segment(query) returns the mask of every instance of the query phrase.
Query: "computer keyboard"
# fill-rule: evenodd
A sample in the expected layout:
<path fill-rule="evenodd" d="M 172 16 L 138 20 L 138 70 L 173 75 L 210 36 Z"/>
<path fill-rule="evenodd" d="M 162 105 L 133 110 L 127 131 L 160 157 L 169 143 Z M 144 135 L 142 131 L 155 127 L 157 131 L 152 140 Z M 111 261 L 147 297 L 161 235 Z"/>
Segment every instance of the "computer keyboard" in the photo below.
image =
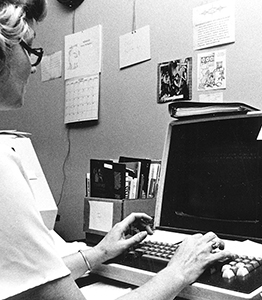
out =
<path fill-rule="evenodd" d="M 224 240 L 226 249 L 237 254 L 233 259 L 228 259 L 210 266 L 195 282 L 188 286 L 180 292 L 179 297 L 192 300 L 236 300 L 243 299 L 262 300 L 262 258 L 261 260 L 258 244 L 250 241 Z M 153 235 L 148 235 L 145 240 L 125 253 L 112 260 L 105 263 L 99 266 L 92 272 L 103 277 L 127 283 L 133 286 L 141 286 L 156 275 L 160 270 L 166 267 L 168 263 L 179 247 L 181 241 L 188 237 L 188 234 L 155 229 Z"/>
<path fill-rule="evenodd" d="M 167 265 L 169 261 L 172 257 L 179 246 L 180 242 L 175 244 L 161 242 L 153 241 L 145 241 L 129 249 L 127 253 L 117 258 L 118 263 L 150 271 L 157 272 L 159 271 Z"/>
<path fill-rule="evenodd" d="M 131 262 L 127 265 L 134 266 L 136 259 L 137 261 L 136 265 L 138 265 L 138 260 L 146 260 L 161 264 L 162 263 L 166 265 L 172 257 L 179 246 L 180 242 L 175 244 L 160 242 L 144 241 L 146 242 L 141 243 L 136 246 L 131 248 L 122 260 L 122 264 L 123 263 Z M 262 257 L 258 257 L 242 255 L 234 255 L 234 258 L 226 260 L 222 262 L 218 262 L 214 265 L 210 267 L 208 271 L 212 274 L 217 271 L 221 274 L 222 278 L 230 280 L 235 277 L 243 278 L 253 271 L 258 268 L 262 265 Z M 121 258 L 119 262 L 121 263 Z M 152 271 L 152 268 L 149 270 Z"/>
<path fill-rule="evenodd" d="M 235 255 L 233 259 L 228 259 L 222 262 L 217 262 L 216 264 L 212 265 L 198 278 L 197 282 L 232 291 L 248 294 L 261 287 L 262 283 L 262 257 L 251 257 L 243 255 L 244 256 Z M 145 241 L 134 247 L 130 248 L 128 252 L 118 257 L 109 263 L 116 263 L 125 266 L 151 272 L 156 273 L 163 269 L 167 264 L 179 246 L 180 242 L 174 244 L 152 241 Z"/>

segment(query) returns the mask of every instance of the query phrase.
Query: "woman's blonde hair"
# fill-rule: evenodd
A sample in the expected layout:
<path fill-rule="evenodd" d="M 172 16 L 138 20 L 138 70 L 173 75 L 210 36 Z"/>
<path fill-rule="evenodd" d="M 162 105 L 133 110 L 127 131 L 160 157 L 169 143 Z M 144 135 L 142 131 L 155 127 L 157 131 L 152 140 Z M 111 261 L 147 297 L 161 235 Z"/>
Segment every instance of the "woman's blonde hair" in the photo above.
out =
<path fill-rule="evenodd" d="M 16 6 L 9 4 L 2 8 L 0 12 L 0 46 L 4 51 L 6 46 L 11 46 L 16 43 L 20 41 L 28 31 L 28 24 L 25 18 L 25 13 L 22 6 Z"/>
<path fill-rule="evenodd" d="M 46 15 L 46 0 L 4 0 L 0 5 L 0 71 L 5 63 L 6 56 L 10 48 L 15 44 L 19 43 L 28 31 L 29 27 L 28 22 L 36 21 L 37 22 L 42 20 Z"/>

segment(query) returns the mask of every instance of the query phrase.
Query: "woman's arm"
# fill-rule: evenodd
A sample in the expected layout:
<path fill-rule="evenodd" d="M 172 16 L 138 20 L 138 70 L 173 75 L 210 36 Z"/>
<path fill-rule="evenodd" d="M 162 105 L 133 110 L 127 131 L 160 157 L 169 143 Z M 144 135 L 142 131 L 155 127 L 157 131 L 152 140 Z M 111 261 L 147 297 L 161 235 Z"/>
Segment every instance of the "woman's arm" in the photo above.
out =
<path fill-rule="evenodd" d="M 224 250 L 224 243 L 214 233 L 210 232 L 204 235 L 198 234 L 190 236 L 181 243 L 178 249 L 166 268 L 161 271 L 144 285 L 119 298 L 119 300 L 125 300 L 142 299 L 146 300 L 154 299 L 158 300 L 169 299 L 174 299 L 187 285 L 192 283 L 200 276 L 207 266 L 218 260 L 231 256 L 229 252 Z M 133 244 L 138 243 L 147 235 L 147 232 L 143 231 L 129 239 L 125 239 L 123 234 L 134 221 L 145 216 L 137 214 L 132 214 L 121 222 L 115 225 L 113 229 L 109 233 L 96 247 L 84 252 L 91 266 L 95 266 L 119 254 Z M 83 258 L 78 254 L 79 265 L 82 265 L 82 272 L 85 272 L 85 267 L 83 267 Z M 73 275 L 77 278 L 80 274 Z"/>
<path fill-rule="evenodd" d="M 142 286 L 117 299 L 120 300 L 132 300 L 136 299 L 151 300 L 169 300 L 173 299 L 188 285 L 194 282 L 200 276 L 207 266 L 218 260 L 231 256 L 229 252 L 224 250 L 224 244 L 214 233 L 210 232 L 204 235 L 198 234 L 190 236 L 181 243 L 178 249 L 166 268 L 159 272 L 150 280 Z M 48 283 L 11 298 L 11 300 L 26 300 L 24 299 L 36 300 L 40 299 L 45 300 L 83 300 L 85 299 L 74 281 L 72 276 L 68 276 Z M 86 251 L 90 261 L 95 258 L 98 253 Z M 77 258 L 81 266 L 81 253 Z M 101 260 L 101 255 L 99 254 L 97 259 Z"/>
<path fill-rule="evenodd" d="M 152 229 L 146 225 L 144 221 L 150 221 L 151 217 L 143 213 L 132 213 L 127 217 L 123 220 L 115 225 L 99 244 L 92 248 L 82 250 L 82 255 L 80 252 L 64 257 L 63 259 L 66 265 L 70 270 L 73 278 L 76 279 L 80 277 L 88 271 L 90 271 L 89 264 L 92 270 L 102 263 L 119 255 L 126 250 L 131 246 L 140 242 L 149 234 L 153 233 Z M 125 233 L 127 232 L 131 225 L 136 222 L 140 223 L 140 227 L 144 225 L 143 231 L 139 232 L 132 237 L 126 238 Z M 88 264 L 84 263 L 86 258 Z M 85 256 L 84 260 L 83 255 Z"/>
<path fill-rule="evenodd" d="M 99 244 L 92 248 L 84 250 L 82 250 L 82 254 L 79 252 L 63 258 L 65 263 L 71 272 L 71 275 L 49 282 L 38 287 L 33 288 L 13 297 L 9 298 L 11 300 L 40 300 L 38 299 L 47 300 L 84 300 L 85 298 L 76 284 L 74 280 L 80 277 L 89 270 L 89 264 L 92 269 L 109 259 L 110 259 L 118 255 L 135 243 L 142 241 L 146 237 L 147 233 L 152 233 L 151 229 L 145 227 L 145 231 L 140 232 L 131 237 L 126 239 L 125 234 L 134 222 L 142 220 L 151 220 L 151 217 L 142 213 L 133 213 L 122 221 L 115 225 L 112 229 Z M 87 265 L 82 255 L 83 254 L 88 261 Z"/>
<path fill-rule="evenodd" d="M 65 277 L 49 282 L 38 287 L 33 288 L 15 296 L 8 298 L 8 300 L 40 300 L 38 299 L 45 300 L 86 300 L 81 291 L 76 284 L 70 275 Z"/>

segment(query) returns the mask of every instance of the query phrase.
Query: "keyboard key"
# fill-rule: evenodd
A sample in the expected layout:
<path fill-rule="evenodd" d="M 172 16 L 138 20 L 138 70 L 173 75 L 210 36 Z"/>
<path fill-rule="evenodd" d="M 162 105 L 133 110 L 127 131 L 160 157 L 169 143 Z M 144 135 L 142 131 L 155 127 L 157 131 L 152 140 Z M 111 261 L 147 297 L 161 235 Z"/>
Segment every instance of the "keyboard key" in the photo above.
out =
<path fill-rule="evenodd" d="M 222 274 L 225 270 L 230 269 L 231 269 L 231 265 L 227 264 L 224 264 L 221 269 Z"/>
<path fill-rule="evenodd" d="M 239 268 L 244 267 L 246 265 L 242 262 L 237 262 L 236 267 Z"/>
<path fill-rule="evenodd" d="M 231 278 L 235 277 L 235 275 L 233 271 L 230 269 L 232 268 L 228 269 L 227 269 L 223 272 L 222 277 L 228 279 L 233 279 Z"/>
<path fill-rule="evenodd" d="M 148 259 L 152 261 L 162 261 L 166 263 L 170 262 L 168 261 L 170 260 L 162 257 L 157 257 L 153 255 L 144 254 L 143 256 L 142 254 L 142 258 L 144 259 Z"/>
<path fill-rule="evenodd" d="M 253 265 L 249 263 L 248 262 L 245 266 L 246 269 L 250 272 L 254 270 L 255 269 Z"/>
<path fill-rule="evenodd" d="M 244 277 L 249 274 L 249 272 L 246 267 L 243 267 L 239 268 L 236 275 L 240 277 Z"/>

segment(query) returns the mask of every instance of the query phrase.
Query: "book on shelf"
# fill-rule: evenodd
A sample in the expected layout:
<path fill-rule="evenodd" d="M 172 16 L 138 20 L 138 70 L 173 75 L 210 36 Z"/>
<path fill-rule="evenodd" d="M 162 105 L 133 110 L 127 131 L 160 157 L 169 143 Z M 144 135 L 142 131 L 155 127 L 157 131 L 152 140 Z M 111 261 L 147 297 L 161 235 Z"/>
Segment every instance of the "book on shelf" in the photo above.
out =
<path fill-rule="evenodd" d="M 90 197 L 90 173 L 88 173 L 90 172 L 86 173 L 85 179 L 86 193 L 86 197 Z"/>
<path fill-rule="evenodd" d="M 161 161 L 157 160 L 141 159 L 121 156 L 118 162 L 108 159 L 90 159 L 90 173 L 88 173 L 89 177 L 86 177 L 86 195 L 92 197 L 119 199 L 136 199 L 155 198 L 156 196 L 160 174 L 161 165 Z M 145 167 L 148 169 L 145 174 Z M 144 170 L 142 169 L 144 164 Z"/>
<path fill-rule="evenodd" d="M 90 159 L 90 196 L 93 197 L 109 198 L 113 196 L 113 179 L 111 169 L 111 163 L 113 163 L 109 160 L 94 159 Z"/>
<path fill-rule="evenodd" d="M 114 163 L 114 162 L 110 160 L 94 159 L 90 159 L 90 196 L 93 197 L 110 198 L 117 199 L 121 199 L 125 198 L 125 174 L 126 170 L 124 165 L 118 163 Z"/>
<path fill-rule="evenodd" d="M 138 179 L 138 198 L 145 198 L 147 197 L 148 183 L 149 170 L 151 161 L 150 159 L 140 158 L 134 157 L 120 156 L 119 159 L 119 163 L 130 162 L 141 162 L 141 167 L 140 176 Z"/>
<path fill-rule="evenodd" d="M 121 162 L 122 165 L 125 166 L 125 175 L 126 173 L 125 180 L 125 198 L 128 199 L 135 199 L 139 198 L 139 183 L 141 171 L 141 162 L 138 161 L 134 162 L 130 162 L 132 161 L 128 162 Z"/>
<path fill-rule="evenodd" d="M 125 165 L 119 163 L 115 163 L 114 161 L 113 166 L 114 185 L 113 191 L 115 200 L 116 199 L 123 199 L 125 198 L 126 180 L 126 169 Z"/>
<path fill-rule="evenodd" d="M 149 173 L 148 184 L 147 198 L 152 198 L 156 197 L 157 192 L 158 188 L 158 184 L 160 176 L 161 166 L 161 161 L 151 161 Z"/>

